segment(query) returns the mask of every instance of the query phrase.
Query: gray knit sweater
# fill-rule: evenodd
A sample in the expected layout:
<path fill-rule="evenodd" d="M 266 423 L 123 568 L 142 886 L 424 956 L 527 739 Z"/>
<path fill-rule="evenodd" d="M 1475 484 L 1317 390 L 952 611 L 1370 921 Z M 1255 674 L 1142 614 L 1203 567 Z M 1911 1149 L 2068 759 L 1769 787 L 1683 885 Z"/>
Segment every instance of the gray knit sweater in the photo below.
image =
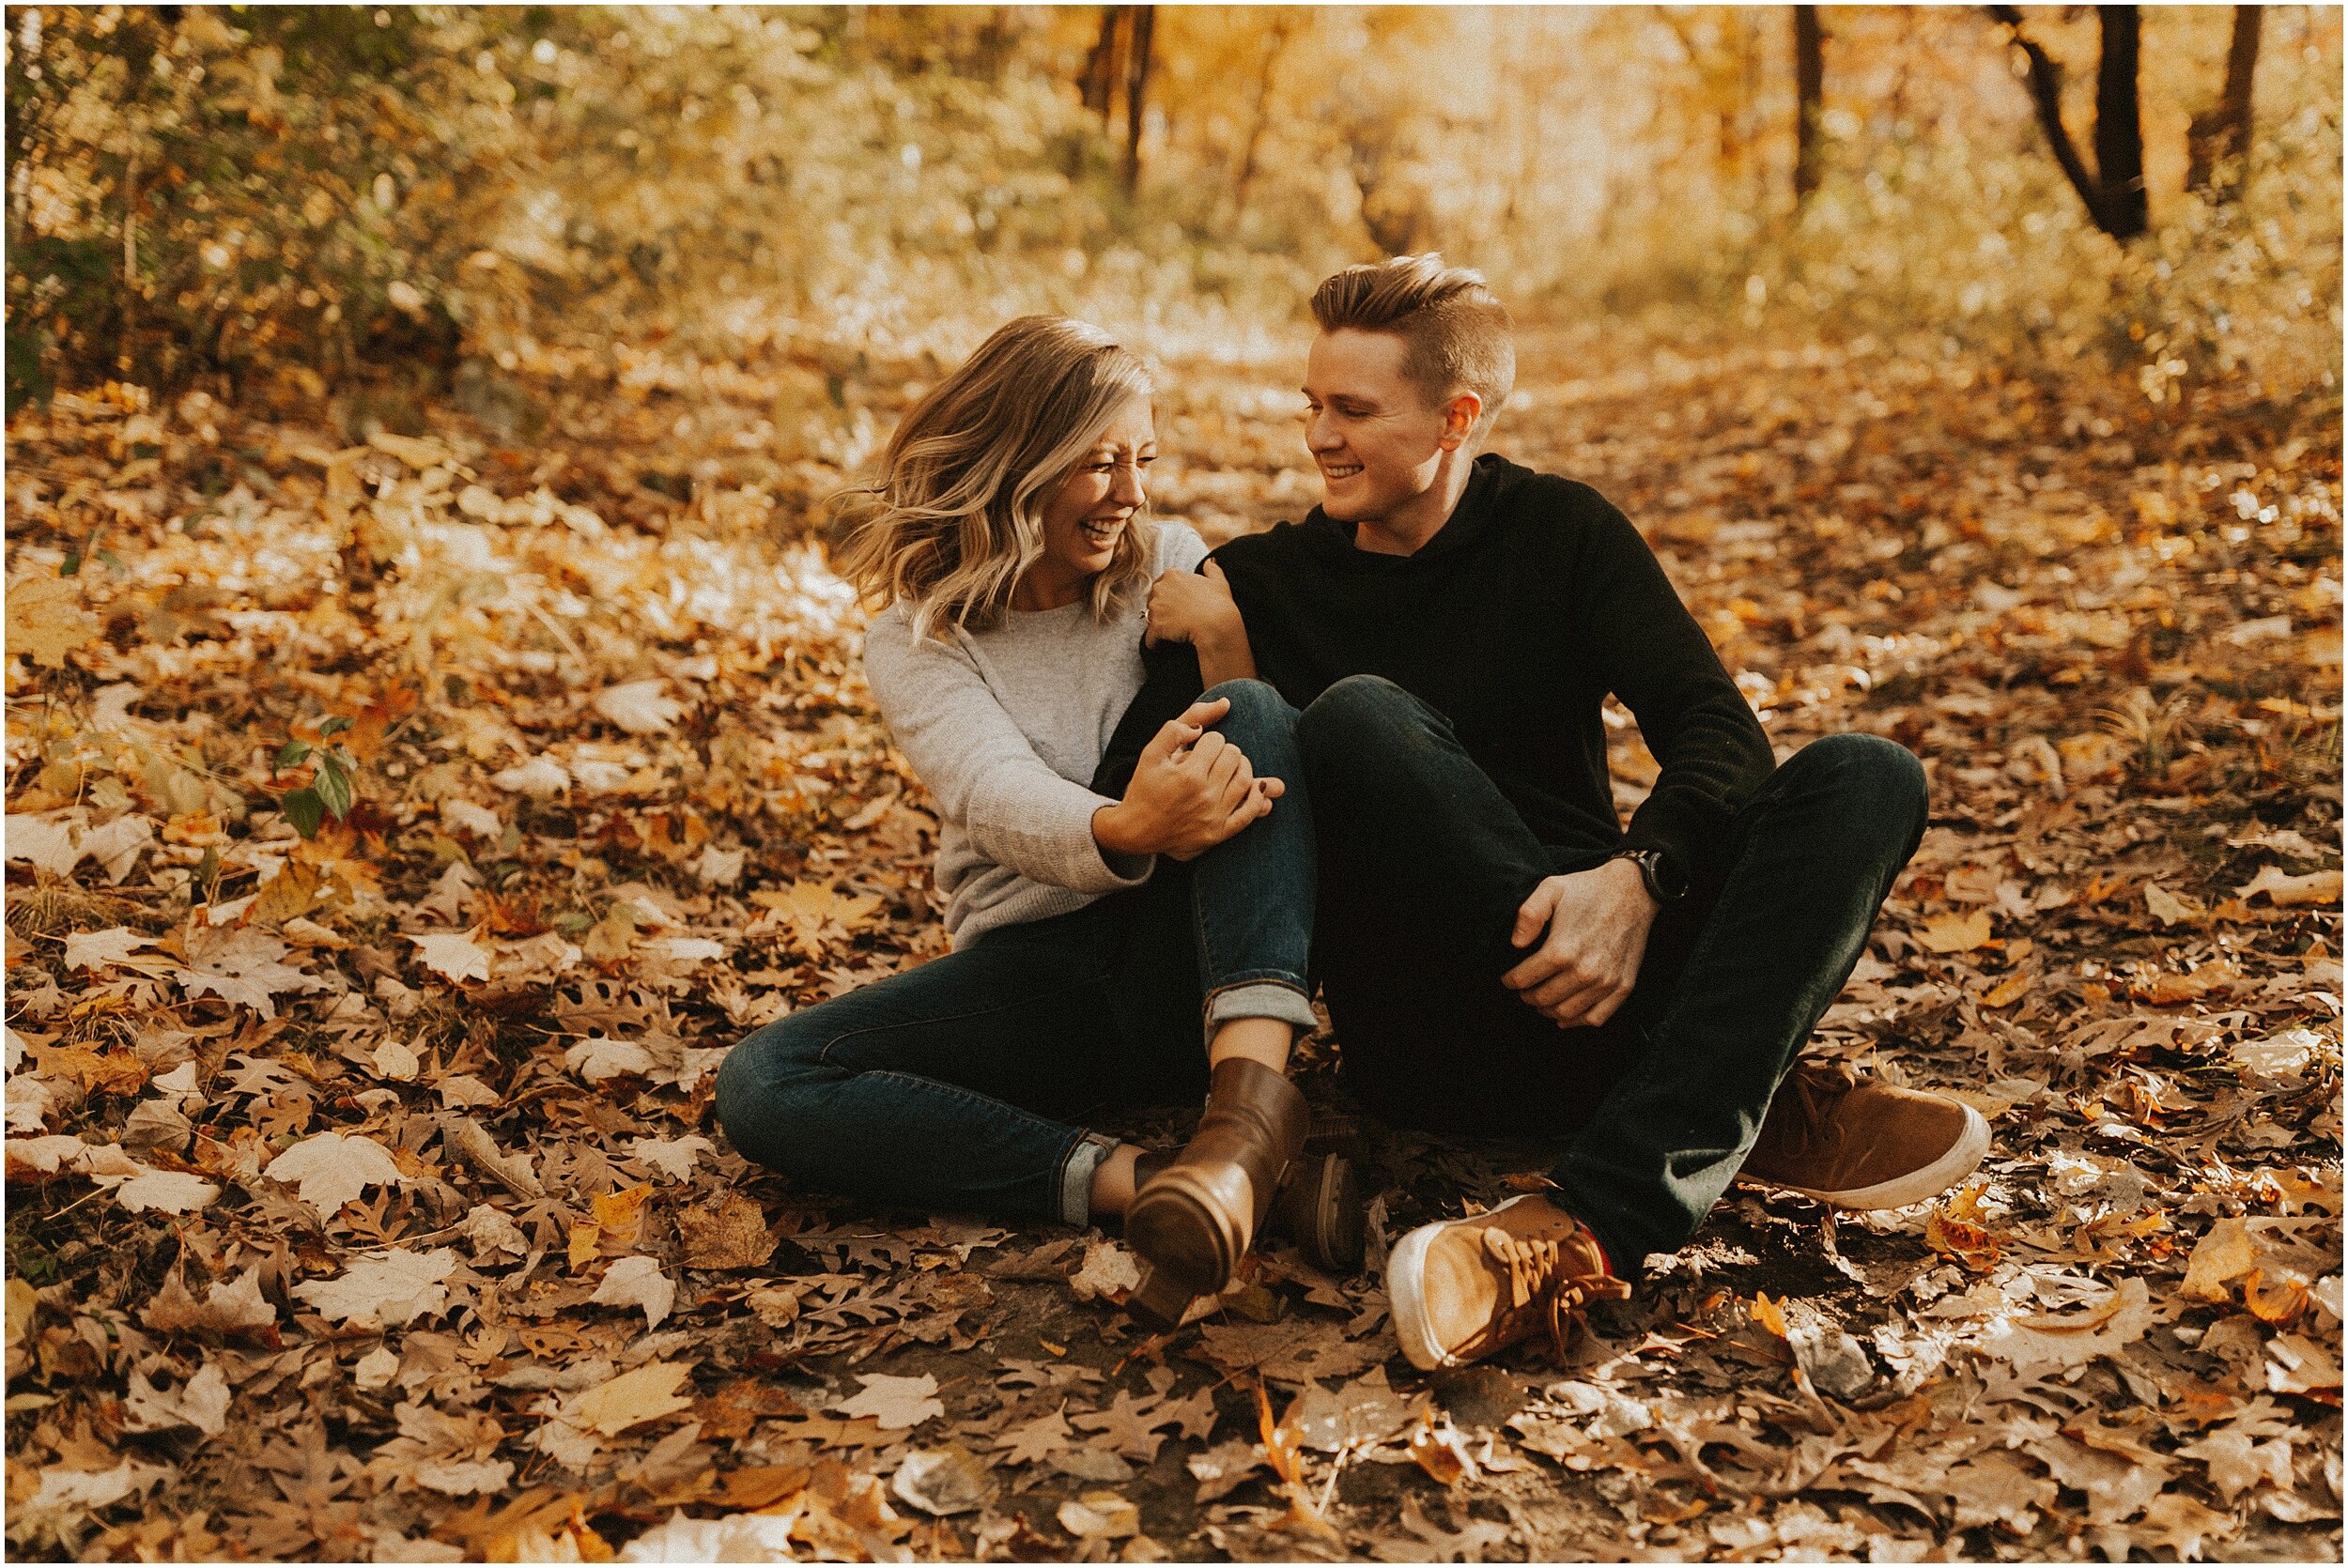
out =
<path fill-rule="evenodd" d="M 1054 610 L 1010 613 L 993 629 L 915 639 L 906 606 L 896 604 L 874 618 L 865 639 L 866 674 L 892 736 L 937 803 L 943 819 L 935 882 L 949 900 L 944 921 L 958 951 L 991 930 L 1054 916 L 1148 880 L 1151 857 L 1105 857 L 1091 834 L 1091 816 L 1110 800 L 1087 787 L 1118 724 L 1143 684 L 1144 606 L 1137 602 L 1103 623 L 1081 602 Z M 1195 570 L 1207 552 L 1202 539 L 1184 524 L 1159 523 L 1156 570 Z"/>

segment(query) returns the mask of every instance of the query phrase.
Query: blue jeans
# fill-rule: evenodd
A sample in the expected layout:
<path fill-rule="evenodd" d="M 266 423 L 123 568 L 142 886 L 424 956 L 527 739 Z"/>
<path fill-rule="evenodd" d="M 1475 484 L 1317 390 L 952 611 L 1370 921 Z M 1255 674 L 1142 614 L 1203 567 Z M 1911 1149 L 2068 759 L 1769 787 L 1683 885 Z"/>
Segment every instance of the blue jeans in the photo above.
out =
<path fill-rule="evenodd" d="M 1231 1019 L 1264 1017 L 1312 1029 L 1308 981 L 1316 868 L 1314 825 L 1295 739 L 1296 714 L 1265 684 L 1243 680 L 1207 693 L 1233 703 L 1218 729 L 1245 754 L 1258 776 L 1280 777 L 1288 789 L 1267 816 L 1187 864 L 1161 856 L 1149 882 L 1057 917 L 990 931 L 970 947 L 768 1024 L 747 1037 L 721 1063 L 715 1090 L 719 1121 L 739 1152 L 805 1185 L 877 1203 L 1012 1218 L 1088 1222 L 1090 1175 L 1111 1142 L 1074 1124 L 1097 1109 L 1195 1101 L 1207 1092 L 1206 1038 Z"/>
<path fill-rule="evenodd" d="M 1301 714 L 1298 732 L 1322 832 L 1318 964 L 1350 1085 L 1384 1120 L 1444 1131 L 1565 1139 L 1552 1176 L 1561 1205 L 1592 1227 L 1625 1278 L 1650 1253 L 1677 1250 L 1695 1231 L 1749 1154 L 1776 1088 L 1853 970 L 1882 901 L 1920 841 L 1927 815 L 1924 771 L 1905 748 L 1877 736 L 1846 733 L 1815 741 L 1786 760 L 1734 814 L 1724 873 L 1658 916 L 1631 998 L 1603 1025 L 1562 1031 L 1502 986 L 1499 977 L 1527 956 L 1509 940 L 1517 911 L 1542 879 L 1601 863 L 1615 842 L 1542 843 L 1432 708 L 1385 679 L 1358 675 L 1335 683 Z"/>

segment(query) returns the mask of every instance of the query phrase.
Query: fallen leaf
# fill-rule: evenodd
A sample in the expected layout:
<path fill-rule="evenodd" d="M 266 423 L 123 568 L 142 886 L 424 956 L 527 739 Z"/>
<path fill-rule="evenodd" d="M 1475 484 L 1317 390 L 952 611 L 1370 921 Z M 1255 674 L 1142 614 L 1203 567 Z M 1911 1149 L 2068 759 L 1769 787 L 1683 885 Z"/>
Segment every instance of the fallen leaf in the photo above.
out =
<path fill-rule="evenodd" d="M 364 1323 L 382 1328 L 396 1328 L 420 1317 L 434 1316 L 445 1308 L 448 1293 L 444 1281 L 459 1267 L 457 1253 L 445 1248 L 420 1254 L 405 1249 L 391 1249 L 357 1258 L 339 1278 L 305 1281 L 293 1286 L 291 1293 L 332 1322 Z"/>
<path fill-rule="evenodd" d="M 693 1400 L 677 1392 L 690 1370 L 686 1364 L 655 1361 L 612 1378 L 577 1396 L 564 1408 L 565 1416 L 582 1430 L 606 1437 L 615 1436 L 633 1427 L 691 1407 Z"/>
<path fill-rule="evenodd" d="M 1948 955 L 1978 949 L 1988 945 L 1992 939 L 1991 915 L 1986 908 L 1975 908 L 1964 914 L 1950 912 L 1937 915 L 1927 921 L 1919 933 L 1919 940 L 1927 950 L 1936 954 Z"/>
<path fill-rule="evenodd" d="M 387 1150 L 365 1136 L 330 1132 L 314 1136 L 280 1154 L 261 1173 L 278 1182 L 298 1183 L 299 1196 L 325 1215 L 333 1215 L 345 1205 L 361 1197 L 369 1186 L 398 1184 L 408 1179 Z"/>
<path fill-rule="evenodd" d="M 826 1407 L 851 1418 L 871 1417 L 885 1430 L 904 1430 L 944 1416 L 944 1405 L 935 1397 L 937 1388 L 935 1377 L 926 1374 L 911 1377 L 871 1375 L 859 1376 L 860 1391 L 855 1395 Z"/>
<path fill-rule="evenodd" d="M 416 945 L 420 961 L 431 971 L 453 983 L 489 980 L 493 954 L 475 940 L 478 931 L 451 934 L 410 935 L 408 940 Z"/>
<path fill-rule="evenodd" d="M 623 1257 L 610 1264 L 591 1300 L 596 1304 L 642 1308 L 647 1319 L 647 1330 L 657 1329 L 669 1314 L 675 1299 L 676 1285 L 662 1273 L 657 1261 L 646 1256 Z"/>

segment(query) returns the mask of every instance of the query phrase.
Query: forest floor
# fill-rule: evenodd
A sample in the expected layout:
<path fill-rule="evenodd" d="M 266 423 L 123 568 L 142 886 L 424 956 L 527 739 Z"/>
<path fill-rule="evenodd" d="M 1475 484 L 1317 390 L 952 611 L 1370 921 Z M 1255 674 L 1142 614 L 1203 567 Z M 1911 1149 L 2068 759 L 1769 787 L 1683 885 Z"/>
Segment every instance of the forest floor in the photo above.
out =
<path fill-rule="evenodd" d="M 811 543 L 815 501 L 904 404 L 896 368 L 824 362 L 702 366 L 658 353 L 462 377 L 446 396 L 317 405 L 89 390 L 13 420 L 8 440 L 7 1531 L 17 1557 L 1360 1559 L 2338 1558 L 2340 1543 L 2340 479 L 2339 410 L 2149 404 L 2135 387 L 1859 346 L 1810 352 L 1680 348 L 1580 334 L 1532 338 L 1499 448 L 1599 485 L 1644 528 L 1782 750 L 1846 729 L 1895 737 L 1931 770 L 1933 823 L 1815 1051 L 1964 1098 L 1991 1116 L 1996 1144 L 1977 1180 L 1932 1206 L 1832 1220 L 1805 1200 L 1738 1190 L 1630 1302 L 1601 1309 L 1564 1365 L 1530 1347 L 1430 1380 L 1397 1354 L 1376 1270 L 1347 1280 L 1262 1254 L 1204 1321 L 1153 1333 L 1119 1309 L 1133 1262 L 1112 1237 L 946 1215 L 873 1213 L 747 1167 L 708 1115 L 713 1065 L 748 1028 L 943 951 L 929 874 L 935 827 L 860 684 L 855 607 Z M 1291 363 L 1178 362 L 1161 402 L 1157 507 L 1218 539 L 1310 505 Z M 1383 1237 L 1518 1191 L 1550 1152 L 1363 1129 Z M 1341 1040 L 1312 1043 L 1307 1092 L 1342 1109 Z M 1634 803 L 1653 767 L 1626 722 L 1614 751 L 1620 794 Z M 1172 1109 L 1124 1130 L 1173 1139 Z"/>

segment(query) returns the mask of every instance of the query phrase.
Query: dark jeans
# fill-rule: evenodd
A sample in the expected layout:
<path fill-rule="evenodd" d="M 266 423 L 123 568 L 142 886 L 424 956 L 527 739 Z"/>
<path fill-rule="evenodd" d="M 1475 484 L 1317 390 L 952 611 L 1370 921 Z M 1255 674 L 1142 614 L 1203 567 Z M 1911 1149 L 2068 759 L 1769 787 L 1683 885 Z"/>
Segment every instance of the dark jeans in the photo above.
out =
<path fill-rule="evenodd" d="M 1856 964 L 1880 904 L 1920 840 L 1927 814 L 1924 773 L 1908 751 L 1877 736 L 1838 735 L 1809 745 L 1779 767 L 1735 816 L 1725 875 L 1663 913 L 1653 929 L 1634 995 L 1602 1026 L 1560 1030 L 1499 983 L 1526 954 L 1508 940 L 1517 911 L 1543 878 L 1600 862 L 1614 843 L 1542 844 L 1432 709 L 1384 679 L 1358 675 L 1334 684 L 1302 714 L 1297 730 L 1322 836 L 1318 965 L 1350 1084 L 1370 1110 L 1394 1123 L 1453 1131 L 1568 1139 L 1552 1173 L 1560 1204 L 1592 1227 L 1627 1278 L 1648 1253 L 1677 1250 L 1695 1231 L 1750 1152 L 1774 1091 Z"/>
<path fill-rule="evenodd" d="M 1272 1017 L 1311 1029 L 1308 980 L 1315 875 L 1315 828 L 1295 742 L 1296 713 L 1260 682 L 1231 682 L 1207 694 L 1233 700 L 1218 729 L 1245 754 L 1258 776 L 1279 777 L 1289 788 L 1268 815 L 1188 864 L 1160 856 L 1150 881 L 1054 918 L 991 930 L 970 947 L 770 1023 L 749 1036 L 722 1062 L 715 1089 L 718 1117 L 737 1150 L 799 1182 L 876 1202 L 1016 1219 L 1087 1221 L 1089 1176 L 1108 1143 L 1072 1123 L 1100 1107 L 1182 1103 L 1204 1097 L 1208 1077 L 1203 1032 L 1237 1017 Z"/>

